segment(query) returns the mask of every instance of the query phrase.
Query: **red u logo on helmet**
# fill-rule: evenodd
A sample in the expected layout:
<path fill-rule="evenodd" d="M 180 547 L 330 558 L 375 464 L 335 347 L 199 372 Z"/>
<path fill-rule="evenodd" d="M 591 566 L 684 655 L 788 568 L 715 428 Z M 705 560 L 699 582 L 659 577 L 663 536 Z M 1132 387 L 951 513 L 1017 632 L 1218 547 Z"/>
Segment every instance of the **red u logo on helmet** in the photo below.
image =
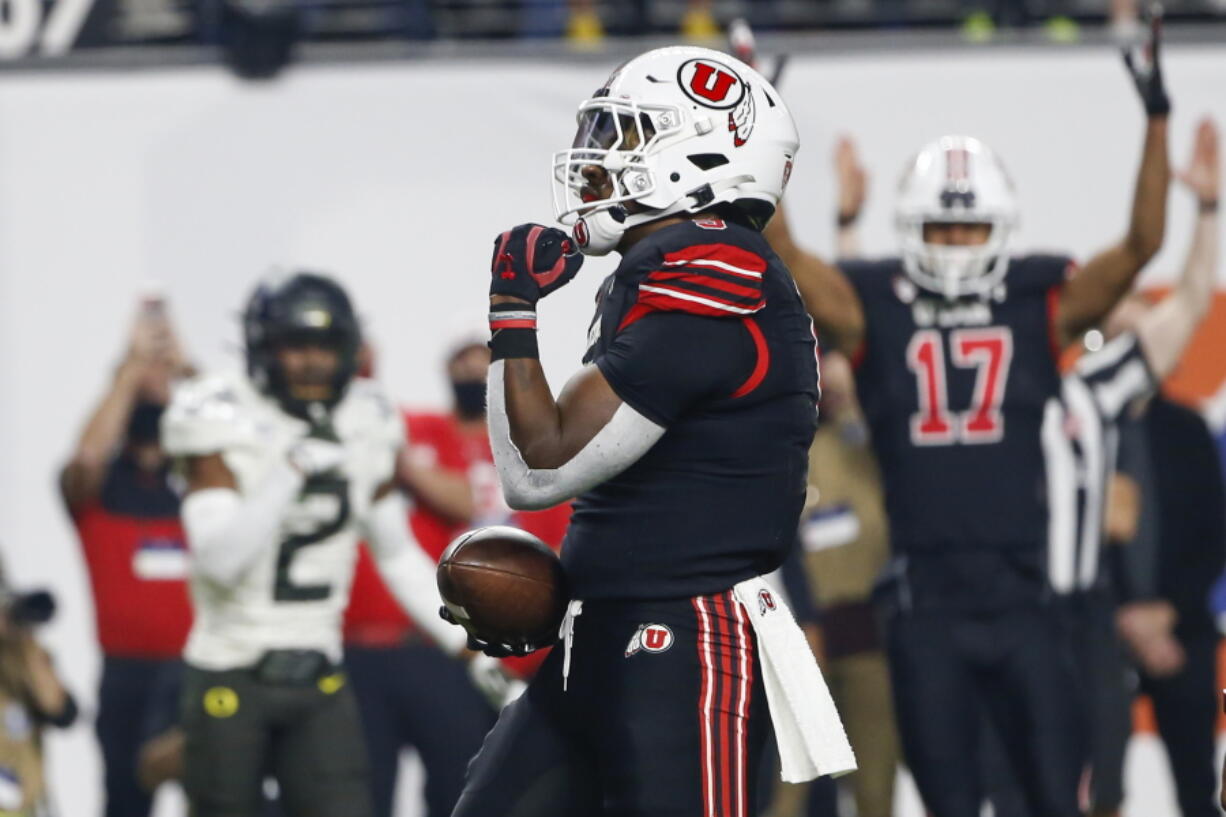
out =
<path fill-rule="evenodd" d="M 689 60 L 682 64 L 678 70 L 677 81 L 682 91 L 693 101 L 703 106 L 720 110 L 726 110 L 734 108 L 741 103 L 747 91 L 745 83 L 735 70 L 716 61 L 700 58 Z"/>
<path fill-rule="evenodd" d="M 700 62 L 695 65 L 695 71 L 690 84 L 690 89 L 697 95 L 713 103 L 718 104 L 724 101 L 732 87 L 738 82 L 736 77 L 707 63 Z"/>

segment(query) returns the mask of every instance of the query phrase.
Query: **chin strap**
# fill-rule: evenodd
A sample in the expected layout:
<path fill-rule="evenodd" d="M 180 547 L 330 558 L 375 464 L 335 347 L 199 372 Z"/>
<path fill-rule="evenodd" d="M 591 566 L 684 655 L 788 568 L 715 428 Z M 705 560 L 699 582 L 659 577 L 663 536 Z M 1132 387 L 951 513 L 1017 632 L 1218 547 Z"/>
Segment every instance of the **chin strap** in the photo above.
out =
<path fill-rule="evenodd" d="M 584 255 L 600 257 L 606 255 L 616 248 L 627 228 L 627 216 L 623 207 L 616 206 L 610 208 L 596 211 L 582 217 L 576 222 L 572 230 L 572 236 Z"/>
<path fill-rule="evenodd" d="M 629 214 L 624 207 L 617 205 L 596 211 L 582 217 L 577 221 L 572 231 L 572 236 L 583 253 L 590 256 L 603 256 L 616 249 L 623 235 L 630 229 L 670 216 L 686 212 L 698 212 L 714 204 L 734 201 L 721 197 L 723 193 L 754 181 L 754 176 L 744 174 L 697 187 L 666 209 Z"/>

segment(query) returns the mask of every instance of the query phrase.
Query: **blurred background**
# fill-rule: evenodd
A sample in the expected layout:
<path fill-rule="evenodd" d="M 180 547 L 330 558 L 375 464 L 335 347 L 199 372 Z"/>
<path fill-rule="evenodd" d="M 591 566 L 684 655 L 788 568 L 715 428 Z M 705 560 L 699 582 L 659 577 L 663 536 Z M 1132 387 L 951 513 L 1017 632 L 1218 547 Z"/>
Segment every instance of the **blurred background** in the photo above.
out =
<path fill-rule="evenodd" d="M 916 148 L 942 133 L 965 132 L 985 140 L 1003 157 L 1018 187 L 1022 216 L 1015 251 L 1059 249 L 1084 259 L 1117 236 L 1126 222 L 1144 121 L 1116 47 L 1138 35 L 1135 3 L 1090 0 L 353 0 L 4 0 L 0 4 L 0 497 L 0 544 L 11 584 L 53 589 L 60 611 L 39 635 L 83 713 L 73 727 L 48 737 L 49 790 L 56 815 L 100 815 L 103 779 L 93 727 L 100 657 L 86 563 L 54 484 L 91 406 L 110 382 L 142 297 L 163 300 L 193 361 L 203 370 L 240 366 L 238 311 L 258 276 L 274 268 L 309 268 L 333 273 L 350 289 L 373 345 L 376 375 L 406 407 L 445 408 L 450 397 L 443 366 L 447 350 L 483 320 L 490 242 L 503 228 L 525 221 L 550 222 L 549 154 L 571 144 L 575 106 L 602 84 L 614 65 L 649 47 L 679 41 L 722 47 L 727 22 L 744 16 L 756 27 L 766 74 L 787 56 L 780 87 L 800 124 L 802 145 L 787 201 L 796 238 L 829 257 L 835 254 L 836 175 L 831 156 L 840 135 L 852 136 L 869 178 L 859 237 L 867 256 L 896 252 L 891 206 L 895 180 Z M 1165 78 L 1174 103 L 1171 125 L 1173 163 L 1186 161 L 1196 119 L 1208 114 L 1226 123 L 1226 1 L 1169 0 Z M 613 263 L 590 261 L 578 281 L 541 306 L 542 356 L 555 387 L 578 368 L 596 284 Z M 1226 311 L 1220 301 L 1168 388 L 1175 398 L 1204 412 L 1219 436 L 1226 418 Z M 1177 814 L 1170 775 L 1141 709 L 1127 762 L 1127 816 Z M 1143 287 L 1162 288 L 1179 272 L 1196 204 L 1172 192 L 1165 247 L 1143 275 Z M 402 815 L 418 815 L 420 778 L 410 757 L 401 784 Z M 174 788 L 161 790 L 156 813 L 168 817 L 185 813 Z M 897 793 L 897 814 L 920 814 L 917 799 L 904 784 Z"/>
<path fill-rule="evenodd" d="M 1089 26 L 1091 33 L 1105 25 L 1116 34 L 1128 34 L 1135 24 L 1135 0 L 770 0 L 297 0 L 99 0 L 54 4 L 17 0 L 11 6 L 3 48 L 6 55 L 17 57 L 37 52 L 59 54 L 81 47 L 212 45 L 228 40 L 229 22 L 244 15 L 266 17 L 293 9 L 297 34 L 306 41 L 340 43 L 358 42 L 508 40 L 527 38 L 547 41 L 562 38 L 571 46 L 594 47 L 605 37 L 682 36 L 690 38 L 719 38 L 723 22 L 741 16 L 758 30 L 790 33 L 922 30 L 936 32 L 959 31 L 974 41 L 990 40 L 997 33 L 1009 40 L 1028 29 L 1039 29 L 1049 38 L 1064 42 L 1078 40 L 1080 26 Z M 1222 0 L 1173 0 L 1166 4 L 1168 18 L 1191 24 L 1212 22 L 1226 11 Z M 30 23 L 48 14 L 47 27 Z"/>

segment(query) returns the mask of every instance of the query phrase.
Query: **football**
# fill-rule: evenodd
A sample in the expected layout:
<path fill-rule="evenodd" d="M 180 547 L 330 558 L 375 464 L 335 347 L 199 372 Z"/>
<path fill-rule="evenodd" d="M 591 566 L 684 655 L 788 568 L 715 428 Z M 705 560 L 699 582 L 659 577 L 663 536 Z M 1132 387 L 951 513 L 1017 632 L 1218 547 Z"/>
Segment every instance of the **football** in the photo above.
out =
<path fill-rule="evenodd" d="M 438 589 L 451 614 L 472 633 L 482 640 L 506 644 L 551 644 L 555 639 L 569 599 L 564 573 L 558 556 L 538 538 L 519 529 L 503 526 L 491 526 L 468 531 L 455 539 L 443 554 L 437 569 Z"/>

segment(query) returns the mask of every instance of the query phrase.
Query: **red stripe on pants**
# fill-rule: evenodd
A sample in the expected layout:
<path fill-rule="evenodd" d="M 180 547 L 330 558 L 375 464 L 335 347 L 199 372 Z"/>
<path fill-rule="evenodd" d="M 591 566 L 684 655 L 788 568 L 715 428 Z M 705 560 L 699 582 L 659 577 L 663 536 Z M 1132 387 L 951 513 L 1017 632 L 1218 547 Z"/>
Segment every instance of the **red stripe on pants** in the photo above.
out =
<path fill-rule="evenodd" d="M 722 594 L 713 598 L 716 614 L 716 629 L 719 639 L 717 645 L 718 662 L 717 672 L 719 697 L 718 704 L 717 756 L 719 761 L 720 816 L 732 817 L 732 782 L 734 770 L 732 760 L 732 744 L 733 730 L 732 717 L 734 688 L 731 649 L 732 637 L 730 615 L 726 596 Z"/>
<path fill-rule="evenodd" d="M 733 600 L 733 607 L 736 618 L 741 665 L 740 672 L 740 704 L 737 721 L 738 740 L 737 747 L 738 790 L 739 812 L 740 817 L 748 817 L 750 813 L 747 779 L 748 757 L 748 730 L 750 706 L 753 683 L 753 653 L 754 647 L 745 612 L 741 606 Z"/>
<path fill-rule="evenodd" d="M 711 653 L 713 640 L 709 614 L 704 597 L 697 597 L 692 600 L 697 616 L 698 628 L 697 648 L 701 677 L 698 708 L 701 754 L 700 758 L 703 802 L 703 817 L 715 817 L 715 806 L 716 802 L 711 708 L 714 691 L 713 667 Z"/>

